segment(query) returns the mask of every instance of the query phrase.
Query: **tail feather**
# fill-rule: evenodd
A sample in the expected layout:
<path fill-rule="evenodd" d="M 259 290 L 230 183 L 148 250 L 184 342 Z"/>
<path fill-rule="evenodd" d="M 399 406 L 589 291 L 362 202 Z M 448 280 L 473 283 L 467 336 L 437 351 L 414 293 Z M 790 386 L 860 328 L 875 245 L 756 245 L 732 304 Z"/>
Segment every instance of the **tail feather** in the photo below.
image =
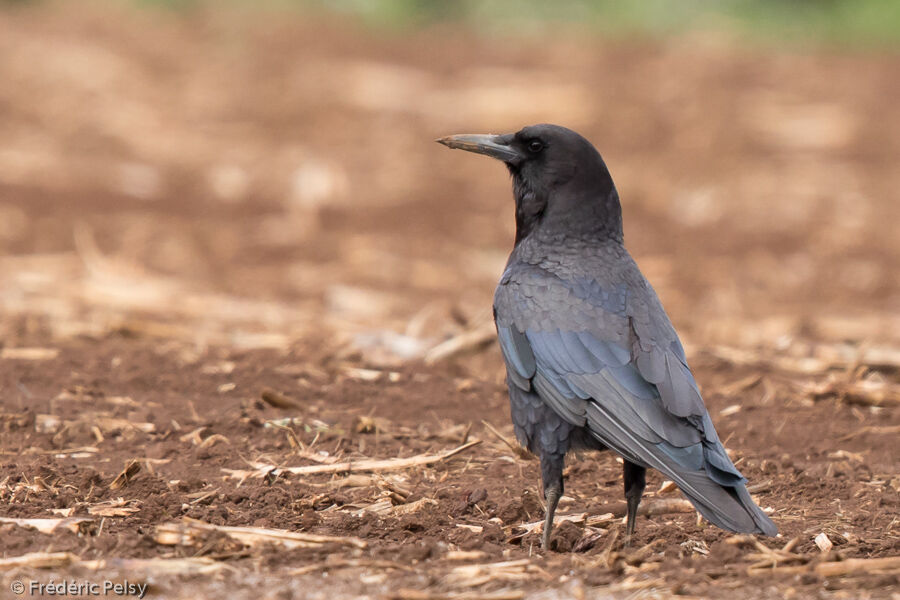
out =
<path fill-rule="evenodd" d="M 743 483 L 732 486 L 723 486 L 710 479 L 705 471 L 685 472 L 673 472 L 666 472 L 676 483 L 702 516 L 715 525 L 730 531 L 742 533 L 759 533 L 769 536 L 776 536 L 777 528 L 771 520 L 755 503 Z M 684 480 L 687 485 L 682 485 L 679 479 Z"/>
<path fill-rule="evenodd" d="M 675 482 L 704 518 L 726 530 L 743 533 L 759 533 L 770 536 L 777 535 L 777 527 L 753 501 L 743 482 L 737 480 L 734 485 L 723 485 L 713 480 L 704 468 L 687 468 L 659 449 L 658 445 L 647 441 L 633 434 L 600 405 L 595 403 L 590 411 L 589 422 L 591 433 L 607 446 L 633 462 L 657 469 Z"/>
<path fill-rule="evenodd" d="M 753 500 L 744 484 L 734 489 L 739 501 L 744 508 L 752 517 L 760 531 L 765 535 L 773 537 L 778 534 L 777 526 Z"/>

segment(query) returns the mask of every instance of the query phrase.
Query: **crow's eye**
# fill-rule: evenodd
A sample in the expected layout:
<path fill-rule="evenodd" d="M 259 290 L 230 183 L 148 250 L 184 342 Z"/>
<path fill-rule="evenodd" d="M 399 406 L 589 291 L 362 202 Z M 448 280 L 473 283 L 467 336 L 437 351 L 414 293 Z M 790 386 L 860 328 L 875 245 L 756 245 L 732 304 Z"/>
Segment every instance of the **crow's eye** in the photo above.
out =
<path fill-rule="evenodd" d="M 528 143 L 528 150 L 533 153 L 537 153 L 541 151 L 544 147 L 543 143 L 538 140 L 533 140 Z"/>

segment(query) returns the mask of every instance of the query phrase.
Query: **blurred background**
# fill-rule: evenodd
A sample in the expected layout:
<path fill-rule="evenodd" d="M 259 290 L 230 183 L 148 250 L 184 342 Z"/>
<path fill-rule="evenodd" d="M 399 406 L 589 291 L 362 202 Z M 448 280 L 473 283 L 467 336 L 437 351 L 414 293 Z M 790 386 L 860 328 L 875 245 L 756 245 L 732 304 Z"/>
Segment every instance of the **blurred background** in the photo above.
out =
<path fill-rule="evenodd" d="M 240 348 L 288 348 L 300 341 L 323 343 L 374 367 L 420 358 L 441 342 L 467 332 L 489 339 L 491 293 L 513 242 L 513 205 L 503 166 L 438 146 L 433 138 L 460 132 L 509 132 L 540 121 L 569 125 L 593 141 L 609 164 L 623 200 L 627 243 L 691 348 L 720 346 L 809 356 L 860 346 L 895 347 L 900 343 L 900 201 L 900 54 L 900 4 L 890 0 L 559 2 L 385 0 L 192 2 L 183 0 L 62 2 L 0 1 L 0 339 L 8 346 L 41 345 L 52 339 L 117 334 Z"/>
<path fill-rule="evenodd" d="M 149 581 L 159 597 L 585 598 L 732 597 L 883 597 L 896 587 L 900 378 L 900 3 L 896 0 L 460 1 L 416 0 L 0 0 L 0 457 L 0 514 L 0 586 L 87 576 Z M 618 550 L 616 521 L 602 518 L 621 497 L 621 469 L 609 453 L 570 460 L 563 509 L 576 519 L 557 526 L 572 551 L 536 557 L 539 467 L 513 452 L 505 376 L 491 318 L 492 294 L 514 240 L 514 208 L 508 174 L 502 164 L 433 143 L 453 133 L 506 133 L 540 121 L 569 126 L 593 141 L 610 167 L 623 203 L 626 244 L 660 296 L 682 339 L 720 436 L 785 537 L 752 546 L 685 513 L 642 519 L 635 551 Z M 248 547 L 225 534 L 160 536 L 181 515 L 208 523 L 357 537 L 367 546 Z M 455 446 L 459 456 L 426 466 L 363 475 L 363 460 L 441 453 Z M 673 488 L 651 473 L 647 501 L 674 499 Z M 329 471 L 288 477 L 270 469 L 299 464 Z M 33 527 L 52 516 L 69 524 L 49 536 Z M 348 460 L 355 473 L 334 477 L 326 463 Z"/>

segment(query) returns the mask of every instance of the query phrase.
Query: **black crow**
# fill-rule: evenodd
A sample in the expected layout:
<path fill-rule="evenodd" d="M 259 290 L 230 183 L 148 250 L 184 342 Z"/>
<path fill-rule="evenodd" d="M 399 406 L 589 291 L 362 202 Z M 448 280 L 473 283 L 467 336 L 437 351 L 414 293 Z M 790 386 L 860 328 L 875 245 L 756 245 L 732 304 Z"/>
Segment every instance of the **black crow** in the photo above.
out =
<path fill-rule="evenodd" d="M 626 540 L 630 540 L 645 484 L 645 468 L 653 467 L 675 482 L 704 518 L 729 531 L 776 535 L 776 526 L 751 499 L 745 480 L 728 457 L 706 409 L 676 333 L 657 296 L 624 246 L 619 196 L 606 165 L 592 144 L 573 130 L 542 123 L 505 135 L 455 135 L 436 140 L 446 146 L 495 157 L 505 163 L 512 174 L 516 225 L 515 244 L 494 296 L 494 316 L 506 368 L 513 424 L 518 441 L 539 457 L 547 509 L 542 545 L 548 549 L 555 509 L 563 492 L 563 462 L 569 449 L 610 449 L 622 456 L 627 510 Z"/>

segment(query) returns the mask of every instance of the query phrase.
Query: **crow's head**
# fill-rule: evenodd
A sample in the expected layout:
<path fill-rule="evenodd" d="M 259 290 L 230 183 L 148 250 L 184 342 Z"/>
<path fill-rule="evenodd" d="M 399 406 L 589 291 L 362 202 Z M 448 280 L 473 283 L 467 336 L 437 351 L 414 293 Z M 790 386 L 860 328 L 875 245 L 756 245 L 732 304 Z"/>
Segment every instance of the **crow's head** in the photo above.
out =
<path fill-rule="evenodd" d="M 590 142 L 574 131 L 557 125 L 541 124 L 526 127 L 514 134 L 465 134 L 449 136 L 436 141 L 449 147 L 491 156 L 504 162 L 513 176 L 517 226 L 517 242 L 539 228 L 551 233 L 588 234 L 621 239 L 621 212 L 615 187 L 604 161 Z"/>

